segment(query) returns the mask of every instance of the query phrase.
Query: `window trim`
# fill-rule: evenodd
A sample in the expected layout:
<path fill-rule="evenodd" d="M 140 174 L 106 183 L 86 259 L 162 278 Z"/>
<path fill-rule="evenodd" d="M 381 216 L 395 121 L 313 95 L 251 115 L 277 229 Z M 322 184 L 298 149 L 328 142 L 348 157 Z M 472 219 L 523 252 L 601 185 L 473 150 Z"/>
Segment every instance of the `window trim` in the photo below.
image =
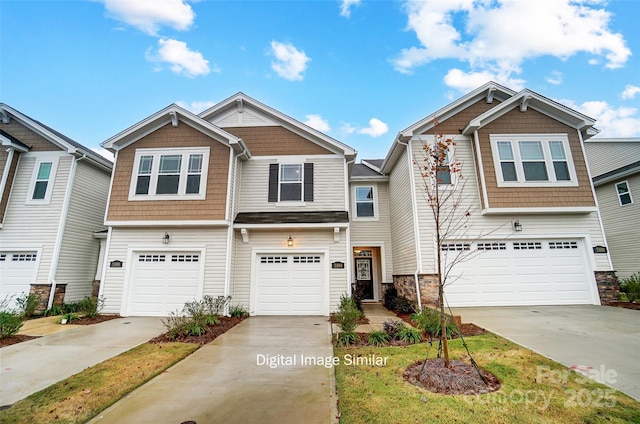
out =
<path fill-rule="evenodd" d="M 573 187 L 578 186 L 577 174 L 575 168 L 569 141 L 567 134 L 490 134 L 490 141 L 496 179 L 498 187 Z M 544 181 L 526 181 L 524 171 L 523 162 L 520 150 L 519 142 L 528 142 L 537 141 L 541 143 L 546 171 L 548 180 Z M 517 181 L 505 181 L 503 176 L 500 155 L 499 157 L 498 142 L 509 142 L 511 146 Z M 558 180 L 555 171 L 553 158 L 551 152 L 550 143 L 558 141 L 562 142 L 570 180 Z"/>
<path fill-rule="evenodd" d="M 622 207 L 635 204 L 634 203 L 633 196 L 632 196 L 630 184 L 629 184 L 628 180 L 622 180 L 624 181 L 619 181 L 615 183 L 614 188 L 619 201 L 620 206 Z M 618 190 L 618 185 L 623 183 L 626 184 L 627 189 L 626 193 L 620 193 Z M 621 195 L 625 195 L 623 194 L 628 194 L 629 197 L 631 202 L 623 204 L 622 202 Z"/>
<path fill-rule="evenodd" d="M 35 161 L 31 179 L 27 195 L 26 204 L 31 205 L 49 205 L 51 201 L 53 189 L 55 184 L 58 164 L 59 160 L 59 156 L 44 155 L 36 158 Z M 34 199 L 33 197 L 39 171 L 40 167 L 42 163 L 52 163 L 51 168 L 47 182 L 47 186 L 44 198 L 42 199 Z"/>
<path fill-rule="evenodd" d="M 201 200 L 205 199 L 206 195 L 210 151 L 209 147 L 186 147 L 184 148 L 169 148 L 165 149 L 149 148 L 144 148 L 136 149 L 133 163 L 128 200 L 133 201 L 179 200 Z M 179 181 L 177 194 L 156 194 L 161 156 L 166 156 L 169 155 L 182 155 Z M 202 166 L 200 176 L 200 183 L 199 192 L 190 194 L 186 192 L 189 172 L 190 154 L 202 154 Z M 148 194 L 136 194 L 136 190 L 138 178 L 139 166 L 141 158 L 146 156 L 152 156 L 151 174 L 142 174 L 145 175 L 150 175 Z"/>
<path fill-rule="evenodd" d="M 282 162 L 278 164 L 278 185 L 277 187 L 278 203 L 284 203 L 289 204 L 293 203 L 298 204 L 304 203 L 305 194 L 304 191 L 305 186 L 304 169 L 304 162 Z M 281 200 L 282 188 L 282 184 L 300 184 L 300 200 Z M 300 181 L 291 181 L 287 182 L 283 181 L 283 166 L 299 166 L 300 170 Z"/>
<path fill-rule="evenodd" d="M 376 184 L 358 184 L 352 186 L 352 192 L 351 190 L 352 200 L 352 209 L 353 207 L 352 219 L 356 221 L 379 221 L 378 200 L 378 188 Z M 373 216 L 363 217 L 357 216 L 357 206 L 358 202 L 356 193 L 358 188 L 371 188 L 373 192 Z"/>

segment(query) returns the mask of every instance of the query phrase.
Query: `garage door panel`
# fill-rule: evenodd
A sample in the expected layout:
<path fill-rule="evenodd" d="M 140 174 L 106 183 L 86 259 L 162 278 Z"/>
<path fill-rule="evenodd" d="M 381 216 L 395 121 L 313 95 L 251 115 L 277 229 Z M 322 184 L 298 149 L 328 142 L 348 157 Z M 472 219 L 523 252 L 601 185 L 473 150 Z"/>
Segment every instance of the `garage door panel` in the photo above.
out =
<path fill-rule="evenodd" d="M 13 297 L 13 304 L 15 304 L 15 298 L 23 294 L 28 294 L 30 291 L 30 284 L 34 282 L 36 278 L 38 254 L 35 250 L 26 252 L 22 251 L 16 252 L 4 251 L 0 253 L 0 300 Z"/>

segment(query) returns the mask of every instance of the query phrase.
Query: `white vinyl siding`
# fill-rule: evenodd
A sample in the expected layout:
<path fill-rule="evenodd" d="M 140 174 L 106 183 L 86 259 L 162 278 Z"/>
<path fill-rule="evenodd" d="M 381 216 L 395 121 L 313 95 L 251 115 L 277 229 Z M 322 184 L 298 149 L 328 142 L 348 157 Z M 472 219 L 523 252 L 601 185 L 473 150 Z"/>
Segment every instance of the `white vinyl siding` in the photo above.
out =
<path fill-rule="evenodd" d="M 99 241 L 93 237 L 93 232 L 104 229 L 103 222 L 109 185 L 109 174 L 105 171 L 101 171 L 89 165 L 83 161 L 79 161 L 76 168 L 59 259 L 56 277 L 57 283 L 67 283 L 65 298 L 66 302 L 78 300 L 91 295 L 93 278 L 95 277 L 100 245 Z"/>
<path fill-rule="evenodd" d="M 34 248 L 42 249 L 35 283 L 46 284 L 50 282 L 50 271 L 54 248 L 57 236 L 60 217 L 71 165 L 73 157 L 57 155 L 57 167 L 55 179 L 51 181 L 53 185 L 49 204 L 29 204 L 24 201 L 31 196 L 30 188 L 37 160 L 44 156 L 51 157 L 52 153 L 48 152 L 42 153 L 25 153 L 21 154 L 13 183 L 2 230 L 0 235 L 1 239 L 2 250 L 21 248 Z"/>
<path fill-rule="evenodd" d="M 584 143 L 590 170 L 592 178 L 618 168 L 640 161 L 640 139 L 636 138 L 625 141 L 601 141 L 597 138 L 593 138 Z"/>
<path fill-rule="evenodd" d="M 102 294 L 106 299 L 104 313 L 121 314 L 125 280 L 130 274 L 131 265 L 129 262 L 135 255 L 130 256 L 131 252 L 158 251 L 171 252 L 177 250 L 186 250 L 190 251 L 204 249 L 204 287 L 202 295 L 220 296 L 224 294 L 225 269 L 226 265 L 227 227 L 207 229 L 179 229 L 153 228 L 149 229 L 121 228 L 113 228 L 111 236 L 110 249 L 108 253 L 106 273 L 103 279 L 103 290 Z M 109 267 L 110 261 L 119 260 L 123 262 L 122 268 L 113 268 Z M 170 235 L 170 242 L 166 245 L 162 244 L 162 237 L 166 230 Z"/>
<path fill-rule="evenodd" d="M 640 245 L 638 241 L 640 236 L 640 201 L 640 173 L 626 178 L 635 202 L 621 207 L 616 190 L 616 181 L 595 188 L 610 253 L 616 273 L 619 278 L 625 278 L 634 273 L 640 272 L 638 261 L 640 257 Z"/>
<path fill-rule="evenodd" d="M 308 156 L 302 160 L 287 157 L 287 163 L 314 163 L 314 196 L 312 202 L 298 202 L 288 203 L 268 202 L 269 184 L 269 164 L 278 162 L 273 159 L 252 158 L 242 164 L 242 177 L 241 181 L 242 187 L 239 202 L 239 212 L 281 212 L 287 209 L 310 211 L 327 211 L 342 210 L 345 203 L 344 190 L 335 189 L 343 186 L 345 177 L 344 172 L 344 158 L 340 156 L 332 157 L 321 156 L 321 157 Z"/>
<path fill-rule="evenodd" d="M 398 275 L 411 275 L 415 273 L 417 266 L 417 254 L 416 249 L 413 210 L 411 199 L 414 194 L 411 192 L 412 188 L 410 182 L 410 171 L 406 150 L 404 150 L 390 174 L 389 185 L 389 199 L 391 206 L 391 214 L 390 219 L 393 256 L 393 274 Z"/>

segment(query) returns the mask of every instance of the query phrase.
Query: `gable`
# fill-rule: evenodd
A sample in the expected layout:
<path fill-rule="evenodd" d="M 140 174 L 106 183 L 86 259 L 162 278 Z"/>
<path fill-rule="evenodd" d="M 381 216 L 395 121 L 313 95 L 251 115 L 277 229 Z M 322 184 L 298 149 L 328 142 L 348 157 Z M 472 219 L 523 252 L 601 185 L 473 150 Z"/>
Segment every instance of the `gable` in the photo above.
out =
<path fill-rule="evenodd" d="M 1 129 L 24 144 L 30 147 L 30 152 L 49 151 L 61 151 L 63 149 L 36 133 L 17 121 L 16 119 L 11 119 L 8 124 L 0 124 Z"/>
<path fill-rule="evenodd" d="M 440 133 L 454 135 L 460 133 L 463 128 L 467 125 L 469 121 L 500 104 L 499 100 L 494 98 L 492 103 L 487 103 L 486 99 L 482 98 L 468 107 L 464 109 L 447 119 L 438 123 L 437 125 L 422 133 L 423 134 L 433 134 Z"/>
<path fill-rule="evenodd" d="M 253 126 L 249 127 L 232 127 L 224 128 L 224 130 L 242 139 L 253 156 L 271 156 L 294 155 L 319 155 L 332 154 L 334 153 L 313 142 L 295 133 L 280 126 Z"/>

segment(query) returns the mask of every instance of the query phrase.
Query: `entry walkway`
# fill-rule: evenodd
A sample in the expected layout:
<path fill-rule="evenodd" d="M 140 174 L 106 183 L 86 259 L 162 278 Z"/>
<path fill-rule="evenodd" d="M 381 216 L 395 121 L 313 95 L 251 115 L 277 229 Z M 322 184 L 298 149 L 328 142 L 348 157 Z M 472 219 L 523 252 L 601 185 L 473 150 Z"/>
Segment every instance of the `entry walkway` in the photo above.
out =
<path fill-rule="evenodd" d="M 360 325 L 356 328 L 356 332 L 364 333 L 368 333 L 375 330 L 383 330 L 383 323 L 388 320 L 401 320 L 395 314 L 394 312 L 388 310 L 380 303 L 367 303 L 363 302 L 362 306 L 365 317 L 369 319 L 369 323 Z"/>

